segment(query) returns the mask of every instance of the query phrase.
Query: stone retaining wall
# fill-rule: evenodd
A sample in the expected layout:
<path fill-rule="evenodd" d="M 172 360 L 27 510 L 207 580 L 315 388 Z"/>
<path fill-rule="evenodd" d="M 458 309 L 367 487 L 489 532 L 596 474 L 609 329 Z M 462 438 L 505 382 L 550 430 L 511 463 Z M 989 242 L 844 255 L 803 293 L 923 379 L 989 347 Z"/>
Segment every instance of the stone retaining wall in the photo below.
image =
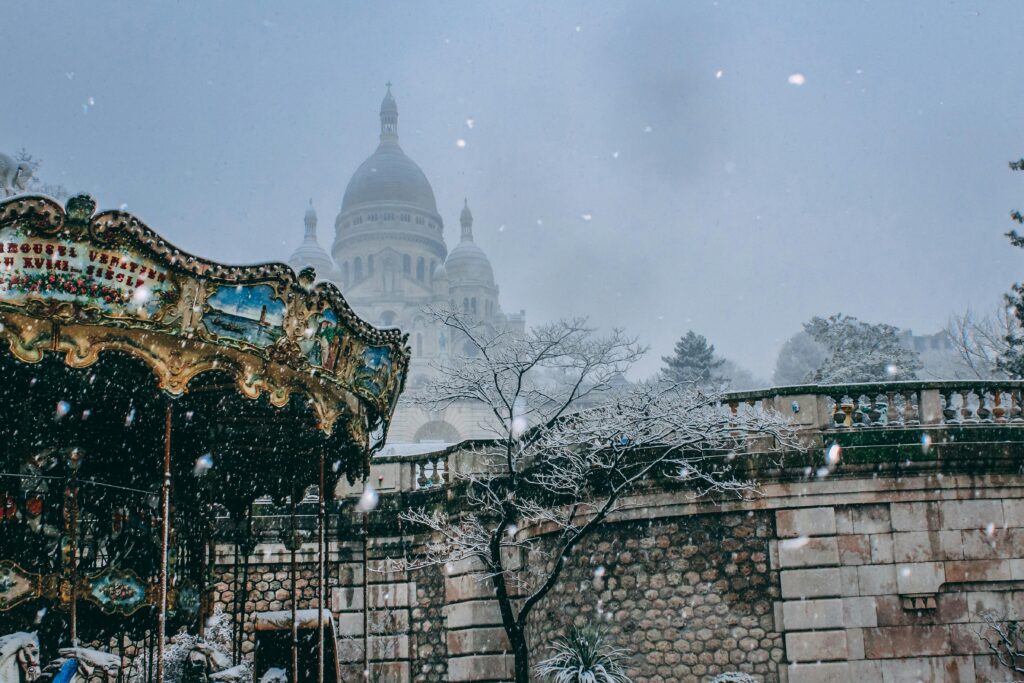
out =
<path fill-rule="evenodd" d="M 545 645 L 574 625 L 602 622 L 612 643 L 637 653 L 630 671 L 637 683 L 701 682 L 724 670 L 747 671 L 758 681 L 792 683 L 895 681 L 976 682 L 1009 679 L 1012 672 L 999 668 L 978 636 L 984 613 L 1024 621 L 1024 478 L 1017 475 L 828 476 L 813 475 L 806 481 L 767 484 L 757 500 L 719 505 L 698 504 L 682 493 L 661 492 L 629 499 L 618 516 L 572 555 L 559 586 L 537 608 L 528 632 L 535 662 L 543 658 Z M 404 574 L 387 573 L 381 558 L 415 550 L 416 539 L 372 538 L 368 548 L 371 681 L 505 681 L 511 677 L 511 659 L 490 583 L 468 562 Z M 361 543 L 337 546 L 330 565 L 331 605 L 338 619 L 344 671 L 354 680 L 363 675 L 363 557 Z M 279 550 L 257 550 L 251 582 L 250 610 L 290 608 L 287 554 Z M 314 568 L 307 562 L 300 571 L 301 608 L 315 606 Z M 223 566 L 216 596 L 230 610 L 236 605 L 230 566 Z"/>

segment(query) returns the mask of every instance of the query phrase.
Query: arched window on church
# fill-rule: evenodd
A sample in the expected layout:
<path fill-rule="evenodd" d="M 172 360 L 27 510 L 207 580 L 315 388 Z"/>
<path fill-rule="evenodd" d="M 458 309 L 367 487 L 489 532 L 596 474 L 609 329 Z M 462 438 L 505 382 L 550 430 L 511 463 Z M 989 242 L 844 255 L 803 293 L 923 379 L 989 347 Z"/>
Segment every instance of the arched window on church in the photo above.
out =
<path fill-rule="evenodd" d="M 368 276 L 372 276 L 374 273 L 374 255 L 367 255 L 367 272 Z"/>
<path fill-rule="evenodd" d="M 411 256 L 407 254 L 403 256 L 403 273 L 407 275 L 411 275 Z"/>
<path fill-rule="evenodd" d="M 342 282 L 345 287 L 349 284 L 349 265 L 348 261 L 343 262 L 341 267 L 342 277 Z"/>
<path fill-rule="evenodd" d="M 353 264 L 353 284 L 358 283 L 362 278 L 362 261 L 361 257 L 355 257 Z"/>
<path fill-rule="evenodd" d="M 477 300 L 474 296 L 470 301 L 471 312 L 475 315 L 477 312 Z"/>
<path fill-rule="evenodd" d="M 423 355 L 423 337 L 422 333 L 416 333 L 416 340 L 415 353 L 418 357 Z"/>
<path fill-rule="evenodd" d="M 425 276 L 425 262 L 423 257 L 418 257 L 417 261 L 416 270 L 416 279 L 419 281 L 423 281 Z"/>
<path fill-rule="evenodd" d="M 435 259 L 431 259 L 430 264 L 430 268 L 428 272 L 429 276 L 429 279 L 432 284 L 433 281 L 433 275 L 437 267 L 437 262 Z"/>
<path fill-rule="evenodd" d="M 469 301 L 468 297 L 463 299 L 463 312 L 469 313 Z"/>

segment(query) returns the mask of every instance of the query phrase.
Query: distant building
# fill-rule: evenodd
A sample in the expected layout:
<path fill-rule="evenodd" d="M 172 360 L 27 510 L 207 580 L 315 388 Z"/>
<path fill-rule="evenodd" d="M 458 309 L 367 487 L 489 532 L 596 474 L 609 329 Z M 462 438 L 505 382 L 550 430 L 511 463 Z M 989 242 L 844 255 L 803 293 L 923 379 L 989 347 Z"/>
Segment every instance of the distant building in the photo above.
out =
<path fill-rule="evenodd" d="M 380 140 L 376 150 L 358 167 L 348 183 L 334 224 L 335 234 L 330 254 L 320 245 L 317 235 L 317 216 L 311 203 L 305 214 L 305 238 L 288 261 L 296 269 L 308 266 L 315 268 L 319 278 L 336 282 L 357 314 L 380 327 L 396 326 L 409 333 L 412 356 L 407 391 L 423 385 L 433 372 L 432 364 L 445 361 L 452 353 L 452 345 L 461 343 L 423 312 L 426 307 L 454 306 L 494 328 L 523 332 L 526 313 L 504 314 L 492 267 L 485 253 L 474 241 L 472 213 L 466 200 L 459 216 L 461 233 L 457 246 L 449 252 L 444 235 L 444 222 L 437 208 L 433 189 L 424 172 L 399 146 L 397 105 L 389 86 L 380 108 Z M 456 405 L 444 411 L 426 411 L 403 404 L 396 413 L 389 437 L 390 443 L 454 443 L 464 439 L 489 437 L 479 426 L 482 416 L 474 405 Z"/>

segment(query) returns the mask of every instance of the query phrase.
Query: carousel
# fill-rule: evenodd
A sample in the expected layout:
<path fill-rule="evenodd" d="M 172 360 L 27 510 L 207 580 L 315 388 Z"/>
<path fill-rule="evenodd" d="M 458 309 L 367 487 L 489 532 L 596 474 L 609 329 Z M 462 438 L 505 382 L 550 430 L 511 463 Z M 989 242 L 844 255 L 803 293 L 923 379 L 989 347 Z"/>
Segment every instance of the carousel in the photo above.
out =
<path fill-rule="evenodd" d="M 232 676 L 279 677 L 292 682 L 338 680 L 325 587 L 325 511 L 338 480 L 365 478 L 369 455 L 382 444 L 405 376 L 409 357 L 404 336 L 395 330 L 378 330 L 357 318 L 332 283 L 315 283 L 311 268 L 296 274 L 286 265 L 226 266 L 189 255 L 172 246 L 132 215 L 119 211 L 95 212 L 95 201 L 81 194 L 62 207 L 47 197 L 24 196 L 0 202 L 0 512 L 0 682 L 232 680 Z M 256 500 L 291 514 L 290 549 L 304 533 L 318 544 L 318 609 L 299 610 L 293 582 L 292 612 L 275 618 L 232 614 L 235 625 L 250 617 L 258 630 L 284 631 L 276 644 L 256 653 L 257 668 L 242 661 L 239 647 L 225 654 L 204 640 L 214 611 L 212 591 L 215 550 L 226 533 L 245 557 L 256 543 L 251 518 Z M 168 672 L 168 637 L 179 632 L 196 634 L 183 667 Z M 294 509 L 303 501 L 314 506 L 315 524 L 300 532 Z"/>

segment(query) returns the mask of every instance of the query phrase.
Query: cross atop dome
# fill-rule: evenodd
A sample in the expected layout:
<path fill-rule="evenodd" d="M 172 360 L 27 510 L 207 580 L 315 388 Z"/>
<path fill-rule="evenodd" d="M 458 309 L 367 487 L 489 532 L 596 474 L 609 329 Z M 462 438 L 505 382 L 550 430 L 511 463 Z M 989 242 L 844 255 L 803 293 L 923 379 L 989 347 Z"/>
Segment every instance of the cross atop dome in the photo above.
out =
<path fill-rule="evenodd" d="M 382 142 L 397 142 L 398 138 L 398 111 L 396 102 L 391 92 L 391 83 L 389 80 L 386 85 L 387 91 L 382 101 L 380 110 L 381 132 L 380 138 Z"/>
<path fill-rule="evenodd" d="M 464 198 L 464 206 L 460 214 L 461 236 L 461 241 L 473 241 L 472 229 L 473 219 L 472 214 L 468 206 L 468 198 Z"/>

